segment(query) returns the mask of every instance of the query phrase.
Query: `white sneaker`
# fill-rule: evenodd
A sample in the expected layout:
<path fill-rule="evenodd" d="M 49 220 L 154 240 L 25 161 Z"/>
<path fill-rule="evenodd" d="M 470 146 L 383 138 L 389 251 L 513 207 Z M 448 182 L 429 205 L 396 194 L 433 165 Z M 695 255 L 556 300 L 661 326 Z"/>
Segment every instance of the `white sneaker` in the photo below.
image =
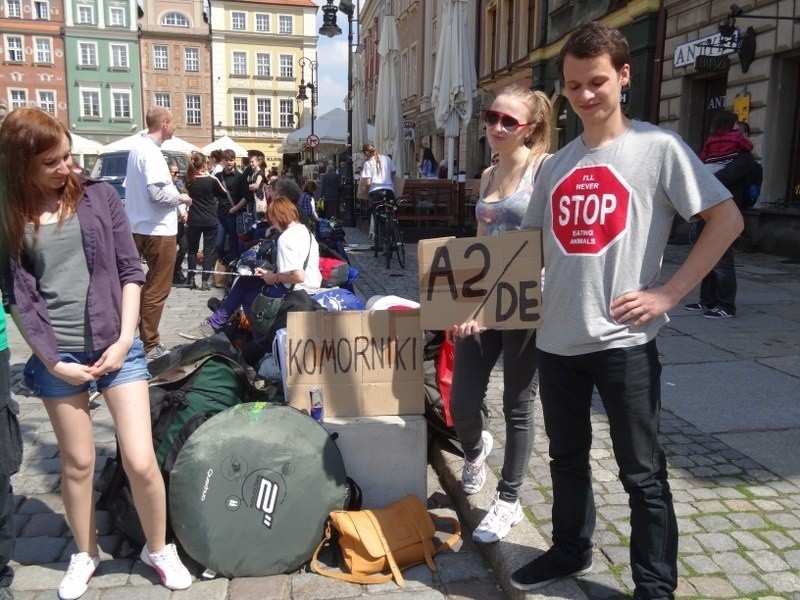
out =
<path fill-rule="evenodd" d="M 147 565 L 152 567 L 158 574 L 164 587 L 173 590 L 183 590 L 189 588 L 192 582 L 192 576 L 180 560 L 175 544 L 168 544 L 160 551 L 156 553 L 150 553 L 147 546 L 143 547 L 140 556 L 141 560 Z"/>
<path fill-rule="evenodd" d="M 70 563 L 65 576 L 62 580 L 58 589 L 58 597 L 62 600 L 74 600 L 82 596 L 88 588 L 88 582 L 92 577 L 100 562 L 100 558 L 97 556 L 92 557 L 86 552 L 81 552 L 71 555 Z"/>
<path fill-rule="evenodd" d="M 492 503 L 486 515 L 479 525 L 473 532 L 473 540 L 482 543 L 494 543 L 504 538 L 509 532 L 511 528 L 522 520 L 524 516 L 520 502 L 517 498 L 513 503 L 504 501 L 499 498 L 499 492 L 493 498 Z"/>
<path fill-rule="evenodd" d="M 465 493 L 469 495 L 478 493 L 482 488 L 486 480 L 485 465 L 485 460 L 493 446 L 493 439 L 490 433 L 484 430 L 481 435 L 482 443 L 482 448 L 481 453 L 474 461 L 470 461 L 465 458 L 462 473 L 462 487 Z"/>

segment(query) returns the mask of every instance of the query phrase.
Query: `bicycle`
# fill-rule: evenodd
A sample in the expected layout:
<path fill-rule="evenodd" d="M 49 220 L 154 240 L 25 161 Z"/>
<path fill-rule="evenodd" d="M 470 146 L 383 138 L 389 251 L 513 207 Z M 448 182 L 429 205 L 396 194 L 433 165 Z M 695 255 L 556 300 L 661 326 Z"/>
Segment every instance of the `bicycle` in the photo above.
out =
<path fill-rule="evenodd" d="M 398 262 L 401 268 L 405 269 L 405 247 L 402 234 L 396 216 L 399 205 L 406 201 L 402 198 L 388 198 L 374 206 L 375 223 L 374 254 L 377 259 L 379 251 L 383 252 L 385 259 L 385 267 L 390 269 L 392 254 L 396 253 Z"/>

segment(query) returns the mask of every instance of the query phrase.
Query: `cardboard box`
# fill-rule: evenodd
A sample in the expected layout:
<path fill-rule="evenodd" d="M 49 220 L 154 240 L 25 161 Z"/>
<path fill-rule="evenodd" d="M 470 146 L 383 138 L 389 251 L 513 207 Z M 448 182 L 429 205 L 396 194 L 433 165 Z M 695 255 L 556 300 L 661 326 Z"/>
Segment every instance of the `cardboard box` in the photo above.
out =
<path fill-rule="evenodd" d="M 317 312 L 296 312 L 288 314 L 285 361 L 285 369 L 288 392 L 287 403 L 299 409 L 310 410 L 309 392 L 314 388 L 321 388 L 324 399 L 324 416 L 329 417 L 346 417 L 424 414 L 423 361 L 423 340 L 419 310 Z"/>
<path fill-rule="evenodd" d="M 524 329 L 540 327 L 541 321 L 541 275 L 542 265 L 541 230 L 511 231 L 502 235 L 471 238 L 441 238 L 422 240 L 418 244 L 421 317 L 422 328 L 428 330 L 448 330 L 453 326 L 474 319 L 483 327 L 498 329 Z"/>
<path fill-rule="evenodd" d="M 427 422 L 424 416 L 418 415 L 402 416 L 364 417 L 331 417 L 324 420 L 323 425 L 328 432 L 337 434 L 336 444 L 341 452 L 347 474 L 361 487 L 363 496 L 363 508 L 380 508 L 411 493 L 417 495 L 423 503 L 427 503 Z"/>

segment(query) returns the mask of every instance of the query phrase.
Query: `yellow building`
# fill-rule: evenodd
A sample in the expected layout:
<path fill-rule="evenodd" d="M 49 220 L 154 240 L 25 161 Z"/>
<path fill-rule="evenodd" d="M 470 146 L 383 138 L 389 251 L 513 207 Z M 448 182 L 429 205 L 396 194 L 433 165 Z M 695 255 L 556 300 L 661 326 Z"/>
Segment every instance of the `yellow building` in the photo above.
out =
<path fill-rule="evenodd" d="M 261 150 L 265 154 L 267 167 L 280 166 L 282 157 L 278 149 L 285 135 L 294 129 L 299 109 L 296 98 L 303 73 L 300 64 L 301 59 L 315 60 L 317 44 L 316 21 L 317 5 L 311 0 L 213 0 L 212 5 L 212 59 L 213 121 L 215 139 L 227 134 L 245 148 Z M 305 78 L 311 75 L 306 69 Z"/>

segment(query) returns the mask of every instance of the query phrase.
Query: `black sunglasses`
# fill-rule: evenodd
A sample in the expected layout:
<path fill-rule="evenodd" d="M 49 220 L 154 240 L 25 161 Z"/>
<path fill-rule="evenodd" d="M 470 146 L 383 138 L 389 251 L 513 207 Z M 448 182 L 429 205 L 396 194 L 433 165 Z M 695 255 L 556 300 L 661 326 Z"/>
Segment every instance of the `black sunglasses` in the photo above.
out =
<path fill-rule="evenodd" d="M 493 126 L 499 122 L 502 128 L 509 133 L 516 131 L 518 127 L 529 125 L 532 123 L 520 123 L 515 117 L 493 110 L 483 110 L 480 116 L 486 125 Z"/>

